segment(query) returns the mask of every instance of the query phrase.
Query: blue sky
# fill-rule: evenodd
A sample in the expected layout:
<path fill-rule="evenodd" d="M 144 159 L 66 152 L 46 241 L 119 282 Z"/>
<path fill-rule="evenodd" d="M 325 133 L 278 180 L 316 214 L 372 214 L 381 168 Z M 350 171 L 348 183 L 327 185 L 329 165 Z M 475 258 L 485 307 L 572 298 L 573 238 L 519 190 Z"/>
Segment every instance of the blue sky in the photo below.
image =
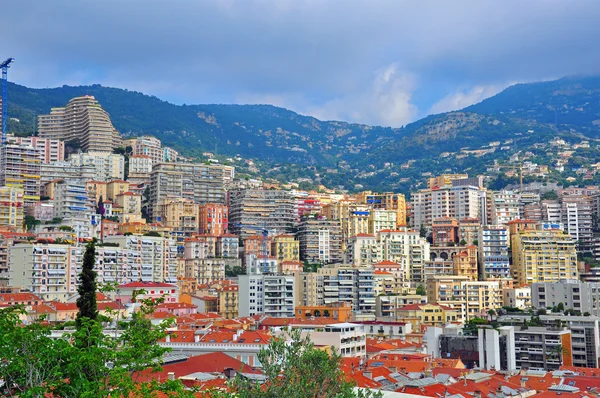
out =
<path fill-rule="evenodd" d="M 10 72 L 10 80 L 30 87 L 100 84 L 144 92 L 175 103 L 270 103 L 323 119 L 333 119 L 398 127 L 428 114 L 462 108 L 495 94 L 510 84 L 559 78 L 566 75 L 600 73 L 600 1 L 507 0 L 503 1 L 368 0 L 143 0 L 62 1 L 4 0 L 0 14 L 1 34 L 0 58 L 15 57 L 16 61 Z"/>

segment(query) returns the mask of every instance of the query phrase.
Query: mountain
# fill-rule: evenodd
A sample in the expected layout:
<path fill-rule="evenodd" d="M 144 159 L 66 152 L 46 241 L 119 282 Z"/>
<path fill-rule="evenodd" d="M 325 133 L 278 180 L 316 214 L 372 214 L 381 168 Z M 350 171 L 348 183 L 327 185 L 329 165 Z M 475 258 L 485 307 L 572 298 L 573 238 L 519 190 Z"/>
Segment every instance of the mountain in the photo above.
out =
<path fill-rule="evenodd" d="M 204 150 L 227 156 L 239 155 L 254 160 L 263 175 L 276 179 L 305 181 L 305 185 L 320 183 L 352 189 L 364 188 L 407 191 L 419 186 L 426 172 L 481 172 L 494 161 L 503 161 L 516 152 L 527 150 L 556 136 L 568 139 L 597 138 L 600 134 L 600 77 L 569 77 L 554 81 L 513 85 L 495 96 L 463 110 L 430 116 L 398 129 L 333 121 L 323 121 L 270 105 L 175 105 L 141 93 L 97 85 L 46 89 L 33 89 L 14 84 L 9 85 L 9 116 L 20 121 L 10 120 L 10 130 L 22 134 L 33 134 L 35 115 L 49 112 L 52 107 L 63 106 L 73 97 L 87 94 L 94 95 L 111 116 L 114 125 L 124 136 L 153 135 L 189 156 L 200 156 Z M 248 172 L 245 164 L 236 164 L 241 172 Z"/>

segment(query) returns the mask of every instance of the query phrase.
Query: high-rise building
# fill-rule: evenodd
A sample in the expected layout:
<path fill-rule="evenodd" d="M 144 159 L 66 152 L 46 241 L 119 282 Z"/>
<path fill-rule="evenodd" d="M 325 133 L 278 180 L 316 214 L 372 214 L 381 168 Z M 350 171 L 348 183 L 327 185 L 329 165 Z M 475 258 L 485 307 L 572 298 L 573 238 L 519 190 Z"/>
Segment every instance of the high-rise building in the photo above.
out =
<path fill-rule="evenodd" d="M 150 213 L 152 221 L 156 222 L 159 215 L 157 206 L 160 202 L 170 198 L 180 197 L 193 200 L 197 204 L 213 203 L 218 204 L 226 204 L 226 193 L 225 189 L 227 182 L 231 177 L 232 172 L 229 166 L 185 163 L 160 163 L 153 166 L 149 185 L 150 195 L 148 199 L 151 204 Z"/>
<path fill-rule="evenodd" d="M 240 275 L 238 289 L 238 306 L 239 304 L 238 316 L 253 316 L 258 314 L 262 314 L 277 318 L 292 318 L 295 316 L 296 296 L 296 284 L 295 277 L 290 275 L 276 275 L 258 274 L 256 275 Z"/>
<path fill-rule="evenodd" d="M 54 211 L 56 217 L 64 218 L 77 216 L 84 217 L 94 213 L 93 209 L 92 202 L 88 196 L 85 182 L 80 180 L 62 180 L 55 183 L 54 194 Z"/>
<path fill-rule="evenodd" d="M 200 233 L 205 234 L 219 236 L 227 233 L 229 228 L 229 221 L 228 217 L 229 211 L 227 205 L 219 204 L 207 203 L 199 206 L 198 218 L 199 220 L 199 226 L 198 226 Z"/>
<path fill-rule="evenodd" d="M 54 140 L 32 136 L 26 137 L 16 137 L 13 135 L 8 135 L 7 142 L 11 144 L 30 146 L 39 150 L 39 159 L 44 164 L 55 162 L 64 161 L 65 155 L 65 151 L 64 142 L 58 140 Z"/>
<path fill-rule="evenodd" d="M 70 155 L 69 160 L 74 166 L 94 166 L 96 171 L 93 179 L 101 181 L 108 181 L 116 179 L 122 180 L 124 179 L 125 159 L 123 155 L 106 152 L 90 152 L 86 153 L 78 153 Z"/>
<path fill-rule="evenodd" d="M 26 145 L 7 144 L 0 147 L 0 186 L 6 186 L 23 189 L 23 200 L 26 206 L 40 200 L 41 185 L 40 184 L 40 168 L 39 149 Z"/>
<path fill-rule="evenodd" d="M 175 198 L 173 199 L 167 199 L 158 205 L 158 210 L 160 219 L 160 223 L 167 227 L 172 229 L 177 235 L 190 236 L 199 232 L 199 219 L 198 215 L 199 205 L 195 203 L 190 199 L 180 198 Z"/>
<path fill-rule="evenodd" d="M 405 196 L 402 194 L 389 192 L 381 193 L 374 193 L 370 191 L 365 191 L 356 195 L 358 203 L 369 205 L 372 209 L 395 210 L 396 216 L 396 225 L 389 229 L 394 229 L 398 226 L 406 226 L 406 203 Z"/>
<path fill-rule="evenodd" d="M 491 193 L 491 212 L 492 210 L 491 219 L 492 225 L 504 225 L 513 220 L 520 218 L 521 209 L 520 194 L 512 191 L 499 191 Z"/>
<path fill-rule="evenodd" d="M 271 253 L 277 260 L 280 264 L 285 261 L 299 261 L 299 242 L 295 239 L 294 235 L 286 234 L 281 234 L 273 237 L 271 241 Z"/>
<path fill-rule="evenodd" d="M 560 197 L 561 211 L 561 222 L 563 223 L 564 229 L 573 239 L 577 241 L 579 252 L 592 252 L 592 246 L 593 235 L 592 226 L 592 197 L 587 195 L 584 191 L 576 189 L 561 191 Z"/>
<path fill-rule="evenodd" d="M 375 234 L 383 230 L 392 230 L 396 229 L 397 225 L 396 218 L 398 213 L 394 210 L 374 209 L 370 211 L 368 222 L 368 233 Z"/>
<path fill-rule="evenodd" d="M 511 236 L 513 265 L 512 270 L 513 277 L 518 284 L 523 285 L 538 282 L 556 282 L 562 279 L 578 279 L 577 260 L 577 254 L 575 240 L 569 235 L 559 230 L 523 230 Z"/>
<path fill-rule="evenodd" d="M 481 208 L 480 197 L 484 191 L 477 186 L 471 185 L 459 185 L 457 186 L 447 186 L 436 188 L 420 190 L 413 194 L 412 200 L 413 208 L 413 227 L 419 229 L 423 226 L 429 228 L 434 220 L 445 217 L 457 219 L 472 218 L 480 219 L 481 215 L 484 214 Z"/>
<path fill-rule="evenodd" d="M 531 284 L 531 304 L 536 308 L 543 308 L 550 309 L 557 306 L 562 302 L 564 309 L 571 309 L 577 311 L 583 315 L 587 315 L 600 316 L 600 283 L 589 283 L 566 279 L 557 282 L 535 283 Z"/>
<path fill-rule="evenodd" d="M 24 211 L 23 190 L 19 188 L 9 187 L 0 187 L 0 226 L 9 228 L 17 232 L 23 231 Z"/>
<path fill-rule="evenodd" d="M 128 142 L 132 147 L 133 156 L 146 156 L 150 157 L 152 161 L 152 165 L 165 162 L 177 162 L 179 155 L 177 151 L 167 147 L 163 147 L 160 140 L 151 136 L 143 136 L 128 140 Z"/>
<path fill-rule="evenodd" d="M 300 223 L 297 235 L 299 244 L 300 260 L 312 263 L 319 263 L 323 264 L 338 263 L 342 261 L 341 231 L 339 221 L 335 220 L 329 220 L 324 217 L 316 216 L 311 217 L 305 217 Z"/>
<path fill-rule="evenodd" d="M 242 189 L 240 190 L 234 190 L 229 192 L 229 228 L 232 233 L 239 235 L 243 237 L 250 235 L 256 234 L 257 229 L 266 229 L 269 233 L 279 234 L 291 232 L 296 222 L 295 199 L 289 192 L 277 190 L 255 189 Z"/>
<path fill-rule="evenodd" d="M 69 142 L 77 142 L 85 152 L 90 151 L 110 152 L 121 145 L 121 138 L 111 122 L 109 115 L 100 105 L 94 97 L 89 95 L 71 99 L 65 107 L 52 108 L 49 115 L 38 115 L 38 129 L 40 137 Z"/>
<path fill-rule="evenodd" d="M 470 281 L 478 281 L 478 264 L 477 247 L 472 245 L 460 250 L 453 258 L 454 275 L 461 276 L 467 276 Z"/>
<path fill-rule="evenodd" d="M 483 280 L 497 280 L 502 279 L 507 280 L 512 278 L 511 276 L 509 260 L 509 246 L 508 229 L 504 226 L 481 226 L 479 233 L 478 241 L 479 251 L 479 261 Z"/>
<path fill-rule="evenodd" d="M 408 230 L 404 228 L 401 230 L 388 230 L 380 231 L 377 237 L 380 247 L 382 260 L 401 264 L 404 275 L 401 280 L 419 283 L 424 283 L 424 272 L 425 264 L 430 258 L 430 245 L 425 238 L 421 237 L 418 231 Z"/>

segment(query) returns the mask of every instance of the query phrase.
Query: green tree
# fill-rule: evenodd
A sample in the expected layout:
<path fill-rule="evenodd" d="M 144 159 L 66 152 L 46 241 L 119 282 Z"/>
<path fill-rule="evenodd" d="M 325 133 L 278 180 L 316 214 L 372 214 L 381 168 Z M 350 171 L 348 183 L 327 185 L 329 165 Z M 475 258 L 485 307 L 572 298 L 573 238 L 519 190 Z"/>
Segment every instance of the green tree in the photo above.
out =
<path fill-rule="evenodd" d="M 150 231 L 146 233 L 145 232 L 144 236 L 159 237 L 161 237 L 161 234 L 159 232 L 155 231 Z"/>
<path fill-rule="evenodd" d="M 427 294 L 426 290 L 422 284 L 417 287 L 416 292 L 417 295 L 425 296 Z"/>
<path fill-rule="evenodd" d="M 316 349 L 308 336 L 302 337 L 300 330 L 293 330 L 289 332 L 285 332 L 277 338 L 271 340 L 268 346 L 258 353 L 258 357 L 263 366 L 263 372 L 269 381 L 264 384 L 256 383 L 240 376 L 236 377 L 232 384 L 232 395 L 225 395 L 243 398 L 281 397 L 291 398 L 360 397 L 380 397 L 381 393 L 374 393 L 367 390 L 354 391 L 354 385 L 346 381 L 340 368 L 341 356 L 336 353 L 330 356 L 327 352 Z"/>
<path fill-rule="evenodd" d="M 93 241 L 87 244 L 83 259 L 82 270 L 79 276 L 78 292 L 79 296 L 76 303 L 79 310 L 76 319 L 77 325 L 80 329 L 83 324 L 83 317 L 93 321 L 97 319 L 98 315 L 96 297 L 96 292 L 97 288 L 96 283 L 96 278 L 97 274 L 95 270 L 95 242 Z"/>
<path fill-rule="evenodd" d="M 37 220 L 34 216 L 28 215 L 27 214 L 24 218 L 24 223 L 27 231 L 31 230 L 41 223 L 41 221 Z"/>

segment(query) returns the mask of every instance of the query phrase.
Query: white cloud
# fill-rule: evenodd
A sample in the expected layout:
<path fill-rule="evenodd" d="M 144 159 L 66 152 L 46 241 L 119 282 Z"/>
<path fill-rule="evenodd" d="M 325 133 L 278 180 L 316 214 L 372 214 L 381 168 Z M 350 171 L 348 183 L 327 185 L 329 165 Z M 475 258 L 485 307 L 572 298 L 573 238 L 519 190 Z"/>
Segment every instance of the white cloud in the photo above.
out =
<path fill-rule="evenodd" d="M 322 120 L 336 120 L 368 124 L 398 127 L 415 120 L 418 115 L 418 107 L 411 102 L 412 94 L 417 87 L 416 78 L 413 74 L 399 70 L 398 65 L 394 63 L 376 71 L 370 84 L 363 88 L 321 104 L 310 103 L 304 96 L 294 93 L 269 93 L 263 94 L 243 93 L 236 97 L 236 103 L 271 104 L 287 108 L 303 114 L 312 116 Z"/>
<path fill-rule="evenodd" d="M 477 85 L 468 90 L 459 90 L 446 96 L 431 106 L 429 110 L 429 114 L 437 114 L 455 110 L 459 110 L 479 102 L 485 99 L 497 94 L 504 89 L 515 83 L 488 85 Z"/>

